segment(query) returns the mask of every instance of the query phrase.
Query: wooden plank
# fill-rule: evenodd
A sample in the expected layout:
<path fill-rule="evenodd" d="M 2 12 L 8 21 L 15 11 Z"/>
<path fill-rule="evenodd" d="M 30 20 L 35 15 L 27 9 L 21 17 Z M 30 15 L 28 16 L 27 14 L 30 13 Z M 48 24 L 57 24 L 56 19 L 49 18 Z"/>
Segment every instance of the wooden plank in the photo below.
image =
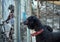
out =
<path fill-rule="evenodd" d="M 48 2 L 53 4 L 53 1 L 54 1 L 55 6 L 56 5 L 60 5 L 60 1 L 59 0 L 47 0 L 48 1 Z M 36 1 L 38 0 L 34 0 Z M 44 0 L 45 2 L 46 0 Z M 39 1 L 40 1 L 41 0 L 39 0 Z M 42 1 L 43 1 L 43 0 L 42 0 Z"/>
<path fill-rule="evenodd" d="M 60 1 L 54 1 L 55 6 L 56 5 L 60 5 Z M 53 4 L 53 1 L 48 1 L 48 2 Z"/>

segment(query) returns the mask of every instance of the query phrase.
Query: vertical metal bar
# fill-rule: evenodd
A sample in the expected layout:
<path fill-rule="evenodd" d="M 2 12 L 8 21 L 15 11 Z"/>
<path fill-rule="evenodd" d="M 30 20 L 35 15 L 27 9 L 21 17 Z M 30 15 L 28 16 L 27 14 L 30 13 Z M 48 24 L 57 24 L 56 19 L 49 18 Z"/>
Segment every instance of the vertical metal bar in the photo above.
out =
<path fill-rule="evenodd" d="M 23 4 L 24 2 L 24 7 L 23 5 L 24 9 L 23 10 L 25 11 L 21 12 L 24 14 L 22 14 L 23 16 L 23 21 L 25 21 L 27 16 L 25 15 L 27 15 L 26 10 L 26 0 L 24 0 Z M 26 39 L 21 42 L 27 42 L 27 39 L 26 41 L 27 38 L 24 38 Z M 26 30 L 24 33 L 27 32 Z M 23 35 L 23 36 L 27 37 L 24 35 Z M 26 26 L 26 28 L 27 28 L 27 27 Z"/>
<path fill-rule="evenodd" d="M 29 13 L 29 17 L 32 13 L 32 12 L 31 8 L 32 10 L 31 6 L 32 8 L 31 0 L 28 0 L 28 4 L 29 10 L 28 9 Z M 31 42 L 31 36 L 30 31 L 27 27 L 27 42 Z"/>
<path fill-rule="evenodd" d="M 53 21 L 52 26 L 54 29 L 54 0 L 53 3 Z"/>
<path fill-rule="evenodd" d="M 17 40 L 19 41 L 16 42 L 21 42 L 20 35 L 20 12 L 19 14 L 20 8 L 20 0 L 18 0 L 17 7 L 17 15 L 18 13 L 17 18 L 17 38 L 18 36 Z"/>
<path fill-rule="evenodd" d="M 3 15 L 2 19 L 4 20 L 4 6 L 5 0 L 2 0 L 2 17 Z M 3 23 L 4 32 L 6 32 L 5 27 L 5 25 Z"/>
<path fill-rule="evenodd" d="M 30 37 L 30 31 L 27 27 L 27 42 L 31 42 Z M 30 0 L 28 0 L 29 4 L 28 6 L 29 8 L 30 2 L 29 2 Z M 29 13 L 31 11 L 30 9 Z"/>
<path fill-rule="evenodd" d="M 4 20 L 4 1 L 6 0 L 2 0 L 2 16 Z"/>
<path fill-rule="evenodd" d="M 31 38 L 30 34 L 30 31 L 27 27 L 27 42 L 31 42 L 30 36 Z"/>
<path fill-rule="evenodd" d="M 21 12 L 20 7 L 20 1 L 22 0 L 15 0 L 16 8 L 16 25 L 17 33 L 16 31 L 17 35 L 17 42 L 21 42 L 21 38 L 20 35 L 21 37 L 20 32 L 20 10 Z"/>
<path fill-rule="evenodd" d="M 17 3 L 16 5 L 16 0 L 15 0 L 15 4 L 14 13 L 15 18 L 14 16 L 15 19 L 14 24 L 14 42 L 17 42 L 17 23 L 16 25 L 17 21 L 17 17 L 16 14 L 17 16 L 16 11 L 17 5 L 16 7 Z"/>
<path fill-rule="evenodd" d="M 2 19 L 2 1 L 0 0 L 0 19 Z"/>
<path fill-rule="evenodd" d="M 46 1 L 46 26 L 47 24 L 47 0 Z"/>
<path fill-rule="evenodd" d="M 37 0 L 37 16 L 39 19 L 39 0 Z"/>

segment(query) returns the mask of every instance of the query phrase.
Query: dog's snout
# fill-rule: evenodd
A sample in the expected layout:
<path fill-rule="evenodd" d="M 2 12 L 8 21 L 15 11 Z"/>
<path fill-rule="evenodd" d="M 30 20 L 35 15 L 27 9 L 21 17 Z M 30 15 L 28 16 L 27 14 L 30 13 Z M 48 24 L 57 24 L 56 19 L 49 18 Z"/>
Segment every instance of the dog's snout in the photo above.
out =
<path fill-rule="evenodd" d="M 25 25 L 29 24 L 28 23 L 28 20 L 27 20 L 22 23 Z"/>

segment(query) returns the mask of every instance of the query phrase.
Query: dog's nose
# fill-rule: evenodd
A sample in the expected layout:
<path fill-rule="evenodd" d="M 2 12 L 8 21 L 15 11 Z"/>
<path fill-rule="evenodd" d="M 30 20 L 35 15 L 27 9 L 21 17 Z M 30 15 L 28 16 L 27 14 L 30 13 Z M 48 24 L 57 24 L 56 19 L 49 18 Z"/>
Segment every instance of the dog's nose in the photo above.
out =
<path fill-rule="evenodd" d="M 22 23 L 25 25 L 29 24 L 28 23 L 28 20 L 27 20 Z"/>

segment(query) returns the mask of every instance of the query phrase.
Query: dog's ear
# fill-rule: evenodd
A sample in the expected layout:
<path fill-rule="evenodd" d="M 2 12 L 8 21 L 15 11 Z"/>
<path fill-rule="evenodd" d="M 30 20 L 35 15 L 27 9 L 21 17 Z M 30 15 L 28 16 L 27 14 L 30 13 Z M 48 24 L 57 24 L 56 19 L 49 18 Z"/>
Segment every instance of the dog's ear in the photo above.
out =
<path fill-rule="evenodd" d="M 33 20 L 34 19 L 38 18 L 36 16 L 32 16 Z"/>

